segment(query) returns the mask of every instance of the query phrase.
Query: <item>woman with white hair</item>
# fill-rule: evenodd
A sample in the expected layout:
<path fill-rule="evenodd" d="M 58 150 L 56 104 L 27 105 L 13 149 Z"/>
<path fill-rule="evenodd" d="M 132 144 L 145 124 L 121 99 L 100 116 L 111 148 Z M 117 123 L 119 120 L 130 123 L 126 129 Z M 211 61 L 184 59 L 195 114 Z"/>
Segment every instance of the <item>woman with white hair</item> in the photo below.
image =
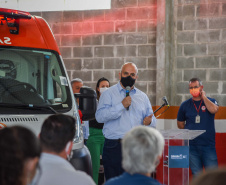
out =
<path fill-rule="evenodd" d="M 164 139 L 160 132 L 154 128 L 142 126 L 137 126 L 130 131 L 126 134 L 122 141 L 122 165 L 125 171 L 122 175 L 113 178 L 106 182 L 105 185 L 117 185 L 121 184 L 126 185 L 161 185 L 158 181 L 152 178 L 151 177 L 151 173 L 155 171 L 155 169 L 159 163 L 160 158 L 161 158 L 164 146 Z"/>

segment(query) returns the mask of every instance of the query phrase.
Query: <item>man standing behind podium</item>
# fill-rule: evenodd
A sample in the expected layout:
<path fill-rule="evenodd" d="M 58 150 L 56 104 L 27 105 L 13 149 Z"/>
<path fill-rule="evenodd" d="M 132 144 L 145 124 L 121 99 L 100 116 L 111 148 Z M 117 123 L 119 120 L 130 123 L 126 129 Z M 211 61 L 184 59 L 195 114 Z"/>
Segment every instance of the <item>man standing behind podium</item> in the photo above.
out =
<path fill-rule="evenodd" d="M 103 151 L 103 162 L 106 180 L 116 176 L 121 175 L 124 171 L 122 168 L 122 163 L 121 140 L 125 134 L 129 131 L 134 127 L 140 125 L 147 125 L 152 127 L 156 127 L 156 118 L 154 117 L 152 107 L 148 98 L 147 95 L 135 87 L 134 86 L 135 82 L 138 77 L 138 69 L 134 63 L 128 62 L 123 65 L 119 74 L 120 81 L 115 85 L 111 87 L 107 90 L 103 92 L 100 98 L 96 114 L 96 120 L 100 123 L 104 123 L 103 132 L 105 137 L 105 141 Z"/>
<path fill-rule="evenodd" d="M 206 93 L 203 89 L 202 81 L 197 78 L 192 78 L 189 82 L 189 87 L 190 93 L 192 97 L 181 104 L 177 117 L 177 122 L 178 128 L 182 129 L 197 130 L 203 130 L 207 131 L 189 142 L 190 146 L 190 154 L 189 159 L 190 167 L 192 171 L 192 174 L 196 175 L 204 168 L 214 167 L 218 166 L 215 145 L 215 133 L 214 118 L 219 108 L 216 100 L 208 97 L 206 97 Z"/>

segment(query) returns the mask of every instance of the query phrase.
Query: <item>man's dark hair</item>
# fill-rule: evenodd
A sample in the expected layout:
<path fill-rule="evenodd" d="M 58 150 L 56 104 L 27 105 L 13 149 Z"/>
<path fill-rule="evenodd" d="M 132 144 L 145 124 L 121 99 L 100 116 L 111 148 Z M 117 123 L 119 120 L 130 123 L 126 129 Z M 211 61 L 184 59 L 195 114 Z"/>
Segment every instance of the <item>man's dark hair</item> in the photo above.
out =
<path fill-rule="evenodd" d="M 44 122 L 41 129 L 40 138 L 42 149 L 59 153 L 63 150 L 68 142 L 73 140 L 75 133 L 75 122 L 76 120 L 72 117 L 67 115 L 59 114 L 54 114 L 56 115 L 49 116 Z"/>
<path fill-rule="evenodd" d="M 198 78 L 193 78 L 189 80 L 189 83 L 198 81 L 200 86 L 202 85 L 202 81 Z"/>

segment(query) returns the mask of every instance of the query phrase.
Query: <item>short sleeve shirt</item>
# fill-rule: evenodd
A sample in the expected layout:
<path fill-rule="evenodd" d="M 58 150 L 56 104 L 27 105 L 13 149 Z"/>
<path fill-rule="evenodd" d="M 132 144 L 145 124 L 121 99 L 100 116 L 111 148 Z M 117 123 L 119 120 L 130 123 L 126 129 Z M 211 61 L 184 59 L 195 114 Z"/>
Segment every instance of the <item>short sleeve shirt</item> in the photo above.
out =
<path fill-rule="evenodd" d="M 190 145 L 214 146 L 215 146 L 215 131 L 214 120 L 215 114 L 211 114 L 207 109 L 203 101 L 194 101 L 190 98 L 182 103 L 180 107 L 178 112 L 177 119 L 179 121 L 186 121 L 185 128 L 185 129 L 194 130 L 204 130 L 207 131 L 196 138 L 190 141 Z M 200 117 L 200 123 L 195 123 L 196 117 L 199 114 Z M 217 101 L 214 99 L 208 97 L 208 99 L 217 105 L 218 105 Z M 200 107 L 199 113 L 197 112 L 196 108 L 198 109 L 199 109 L 199 105 Z M 196 107 L 195 109 L 195 104 L 197 106 Z"/>

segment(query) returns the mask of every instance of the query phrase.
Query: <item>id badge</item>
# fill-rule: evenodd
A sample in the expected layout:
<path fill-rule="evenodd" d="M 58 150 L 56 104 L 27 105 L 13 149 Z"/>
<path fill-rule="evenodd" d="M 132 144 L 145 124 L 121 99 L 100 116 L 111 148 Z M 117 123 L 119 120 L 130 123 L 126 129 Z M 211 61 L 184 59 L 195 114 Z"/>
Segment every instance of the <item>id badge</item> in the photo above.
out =
<path fill-rule="evenodd" d="M 195 121 L 195 123 L 200 123 L 200 117 L 201 116 L 197 115 Z"/>

